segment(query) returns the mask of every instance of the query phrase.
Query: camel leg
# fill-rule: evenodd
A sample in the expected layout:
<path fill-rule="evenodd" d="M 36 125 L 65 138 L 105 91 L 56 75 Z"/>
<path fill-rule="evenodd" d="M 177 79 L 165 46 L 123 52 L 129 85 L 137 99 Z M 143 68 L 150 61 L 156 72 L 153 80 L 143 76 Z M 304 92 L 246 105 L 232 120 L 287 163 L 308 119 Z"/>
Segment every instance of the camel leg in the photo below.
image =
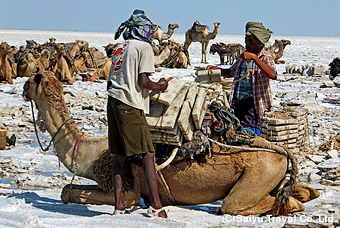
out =
<path fill-rule="evenodd" d="M 66 204 L 71 203 L 85 204 L 110 205 L 115 206 L 114 194 L 112 190 L 112 192 L 106 192 L 101 189 L 96 185 L 72 185 L 68 184 L 62 189 L 61 198 L 62 202 Z M 134 205 L 140 205 L 140 199 L 139 195 L 134 191 L 123 192 L 123 203 L 125 207 L 130 207 Z"/>
<path fill-rule="evenodd" d="M 242 175 L 225 198 L 220 211 L 224 214 L 233 214 L 248 215 L 268 213 L 274 210 L 276 200 L 275 197 L 269 194 L 281 181 L 282 177 L 284 177 L 286 169 L 286 162 L 282 162 L 276 161 L 274 167 L 264 162 L 258 162 L 257 167 L 252 167 L 245 169 Z M 289 212 L 304 211 L 304 205 L 300 202 L 292 197 L 289 197 L 289 204 L 288 208 Z"/>
<path fill-rule="evenodd" d="M 220 55 L 220 64 L 224 63 L 224 56 L 222 55 Z"/>
<path fill-rule="evenodd" d="M 209 42 L 210 41 L 207 41 L 204 46 L 204 63 L 208 63 L 206 57 L 207 53 L 207 49 Z"/>
<path fill-rule="evenodd" d="M 320 192 L 306 185 L 299 185 L 292 187 L 292 197 L 293 197 L 303 203 L 308 202 L 319 197 L 320 196 Z"/>
<path fill-rule="evenodd" d="M 70 184 L 67 185 L 63 187 L 61 196 L 62 202 L 66 204 L 71 202 L 75 203 L 84 204 L 94 204 L 103 205 L 101 204 L 115 205 L 114 202 L 114 196 L 113 192 L 105 192 L 96 185 L 72 185 L 72 189 Z"/>
<path fill-rule="evenodd" d="M 205 47 L 205 43 L 203 41 L 201 44 L 202 48 L 202 52 L 201 63 L 204 63 L 204 57 L 205 49 L 204 51 Z"/>

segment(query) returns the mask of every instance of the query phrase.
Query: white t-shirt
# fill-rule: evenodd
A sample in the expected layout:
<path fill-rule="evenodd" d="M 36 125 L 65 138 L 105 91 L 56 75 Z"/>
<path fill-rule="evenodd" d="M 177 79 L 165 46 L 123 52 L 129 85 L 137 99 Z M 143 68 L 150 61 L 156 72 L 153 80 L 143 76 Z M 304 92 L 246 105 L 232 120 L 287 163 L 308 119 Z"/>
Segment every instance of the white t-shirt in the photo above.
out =
<path fill-rule="evenodd" d="M 132 107 L 142 110 L 147 114 L 149 113 L 149 90 L 142 87 L 138 82 L 138 75 L 141 73 L 155 73 L 154 62 L 154 56 L 152 48 L 149 43 L 133 39 L 130 39 L 125 41 L 113 50 L 112 63 L 108 80 L 112 83 L 108 91 L 109 96 L 119 100 L 124 103 Z"/>

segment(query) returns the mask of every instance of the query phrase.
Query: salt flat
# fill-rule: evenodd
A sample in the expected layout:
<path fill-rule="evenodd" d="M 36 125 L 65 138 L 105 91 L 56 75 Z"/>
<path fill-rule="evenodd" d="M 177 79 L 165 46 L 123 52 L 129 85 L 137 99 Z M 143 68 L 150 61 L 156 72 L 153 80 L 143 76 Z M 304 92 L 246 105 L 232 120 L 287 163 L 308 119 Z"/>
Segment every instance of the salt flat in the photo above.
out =
<path fill-rule="evenodd" d="M 10 163 L 11 169 L 0 168 L 0 227 L 88 227 L 92 226 L 111 227 L 205 227 L 221 226 L 226 227 L 244 226 L 281 227 L 288 222 L 283 215 L 275 222 L 269 217 L 255 217 L 254 222 L 247 221 L 248 217 L 226 216 L 217 216 L 215 213 L 221 205 L 223 201 L 217 201 L 211 204 L 191 206 L 170 206 L 169 219 L 152 219 L 145 217 L 146 211 L 145 205 L 133 211 L 130 215 L 122 216 L 112 216 L 113 207 L 104 205 L 82 205 L 72 204 L 64 205 L 60 199 L 61 187 L 70 182 L 72 176 L 58 160 L 53 151 L 42 153 L 37 143 L 34 133 L 26 130 L 32 128 L 30 104 L 24 101 L 21 95 L 26 78 L 16 78 L 13 85 L 0 84 L 0 104 L 1 112 L 10 112 L 10 116 L 1 117 L 0 122 L 12 122 L 13 126 L 9 128 L 9 134 L 15 134 L 19 137 L 16 147 L 6 150 L 0 151 L 0 162 Z M 340 98 L 340 91 L 338 87 L 326 88 L 320 88 L 324 81 L 329 81 L 328 76 L 309 77 L 284 74 L 286 65 L 302 65 L 311 64 L 327 66 L 335 57 L 340 56 L 340 37 L 305 37 L 273 36 L 269 42 L 273 43 L 276 39 L 290 39 L 292 44 L 287 46 L 281 59 L 286 61 L 286 64 L 277 65 L 278 75 L 278 80 L 271 80 L 275 106 L 279 107 L 282 102 L 296 102 L 301 103 L 301 107 L 308 109 L 310 151 L 314 151 L 323 143 L 340 131 L 339 102 L 327 102 L 327 98 Z M 76 118 L 79 128 L 88 135 L 98 135 L 106 133 L 107 127 L 103 121 L 106 114 L 106 82 L 96 83 L 76 81 L 72 86 L 66 85 L 64 89 L 72 92 L 78 96 L 76 102 L 70 97 L 65 96 L 73 106 L 71 110 L 72 117 Z M 299 224 L 306 224 L 305 218 L 323 215 L 327 218 L 337 220 L 340 216 L 340 187 L 321 184 L 318 178 L 322 179 L 311 160 L 305 159 L 299 163 L 300 171 L 300 182 L 307 183 L 306 176 L 312 177 L 313 181 L 311 185 L 321 191 L 321 197 L 306 204 L 306 212 L 291 216 Z M 89 41 L 90 47 L 95 47 L 102 51 L 107 43 L 115 43 L 112 33 L 71 32 L 65 31 L 5 30 L 0 30 L 0 40 L 15 46 L 25 45 L 27 40 L 32 39 L 39 43 L 46 43 L 50 37 L 56 38 L 56 42 L 73 42 L 77 39 Z M 194 67 L 207 65 L 200 63 L 201 57 L 201 43 L 192 43 L 189 49 L 191 65 L 186 69 L 164 69 L 152 75 L 152 80 L 157 80 L 163 75 L 186 81 L 193 81 L 195 72 Z M 244 44 L 244 36 L 218 35 L 210 44 L 219 42 Z M 209 64 L 219 64 L 219 55 L 207 54 Z M 82 110 L 79 106 L 93 104 L 101 111 Z M 171 39 L 184 44 L 184 34 L 175 34 Z M 75 184 L 93 184 L 92 182 L 81 178 L 76 178 Z M 16 128 L 15 125 L 21 122 L 30 123 L 30 128 L 26 127 Z M 47 142 L 51 138 L 47 133 L 41 133 L 41 137 Z M 105 94 L 97 97 L 96 93 Z M 288 221 L 290 225 L 295 221 Z"/>

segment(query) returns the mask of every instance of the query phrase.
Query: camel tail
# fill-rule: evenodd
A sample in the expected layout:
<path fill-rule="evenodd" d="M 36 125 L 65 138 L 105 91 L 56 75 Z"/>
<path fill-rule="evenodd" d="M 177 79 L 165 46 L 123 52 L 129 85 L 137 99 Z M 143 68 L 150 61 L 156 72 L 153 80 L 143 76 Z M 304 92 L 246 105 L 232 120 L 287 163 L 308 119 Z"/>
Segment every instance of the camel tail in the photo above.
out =
<path fill-rule="evenodd" d="M 274 207 L 274 214 L 277 215 L 288 215 L 289 207 L 288 203 L 289 197 L 291 194 L 291 188 L 295 185 L 298 172 L 297 162 L 295 157 L 291 150 L 287 148 L 284 148 L 287 153 L 288 157 L 288 159 L 291 163 L 290 178 L 284 185 L 281 190 L 277 193 L 276 197 L 276 201 Z"/>

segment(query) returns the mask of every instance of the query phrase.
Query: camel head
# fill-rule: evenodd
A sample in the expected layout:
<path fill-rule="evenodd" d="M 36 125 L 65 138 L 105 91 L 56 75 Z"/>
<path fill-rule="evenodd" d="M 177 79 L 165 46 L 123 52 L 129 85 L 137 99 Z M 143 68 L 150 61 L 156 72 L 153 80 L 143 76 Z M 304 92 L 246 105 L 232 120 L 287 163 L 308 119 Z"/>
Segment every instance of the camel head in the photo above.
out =
<path fill-rule="evenodd" d="M 121 44 L 122 43 L 111 44 L 110 42 L 108 45 L 104 46 L 103 47 L 108 57 L 111 57 L 112 55 L 113 50 Z"/>
<path fill-rule="evenodd" d="M 179 28 L 179 25 L 174 23 L 170 23 L 168 26 L 169 29 L 174 29 Z"/>
<path fill-rule="evenodd" d="M 170 40 L 169 39 L 168 44 L 169 49 L 175 49 L 173 48 L 177 47 L 177 45 L 175 41 L 174 40 Z"/>
<path fill-rule="evenodd" d="M 29 49 L 33 49 L 38 46 L 36 42 L 33 40 L 26 40 L 26 48 Z"/>
<path fill-rule="evenodd" d="M 32 100 L 36 102 L 37 106 L 39 103 L 40 105 L 42 100 L 48 100 L 48 103 L 59 101 L 60 101 L 63 93 L 63 85 L 55 76 L 53 72 L 49 71 L 39 71 L 37 74 L 32 76 L 25 82 L 23 90 L 23 96 L 26 101 Z"/>
<path fill-rule="evenodd" d="M 11 46 L 4 42 L 0 44 L 0 54 L 5 55 L 6 55 L 12 52 L 12 50 Z"/>
<path fill-rule="evenodd" d="M 75 44 L 79 46 L 80 48 L 83 47 L 89 47 L 89 43 L 87 41 L 81 40 L 76 40 Z"/>
<path fill-rule="evenodd" d="M 218 22 L 216 22 L 214 23 L 215 29 L 218 29 L 220 25 L 220 23 Z"/>
<path fill-rule="evenodd" d="M 56 51 L 58 55 L 62 55 L 66 54 L 66 50 L 64 45 L 60 43 L 57 43 L 55 46 Z"/>
<path fill-rule="evenodd" d="M 54 38 L 49 38 L 50 43 L 55 43 L 56 39 Z"/>
<path fill-rule="evenodd" d="M 219 46 L 218 48 L 218 44 L 212 44 L 209 51 L 209 54 L 215 54 L 218 50 Z"/>

